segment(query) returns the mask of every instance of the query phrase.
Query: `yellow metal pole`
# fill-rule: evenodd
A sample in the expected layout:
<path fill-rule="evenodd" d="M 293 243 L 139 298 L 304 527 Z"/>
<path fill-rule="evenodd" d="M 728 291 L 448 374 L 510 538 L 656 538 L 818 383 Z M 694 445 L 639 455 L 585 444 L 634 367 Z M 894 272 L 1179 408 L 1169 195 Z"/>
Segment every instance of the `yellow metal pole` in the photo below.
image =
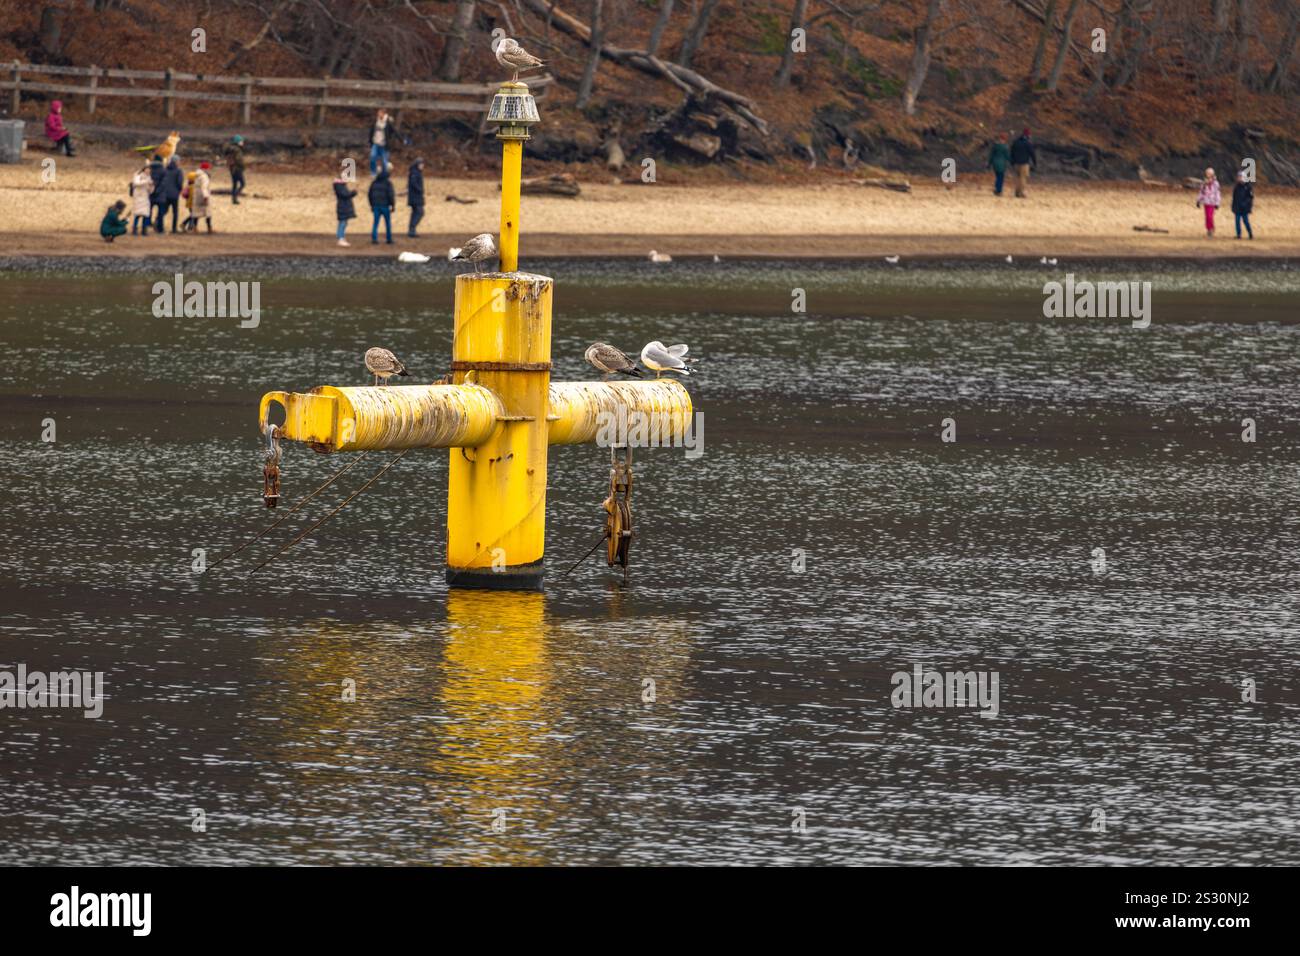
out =
<path fill-rule="evenodd" d="M 518 268 L 520 195 L 521 188 L 523 141 L 516 139 L 504 139 L 503 149 L 499 255 L 501 272 L 515 272 Z"/>

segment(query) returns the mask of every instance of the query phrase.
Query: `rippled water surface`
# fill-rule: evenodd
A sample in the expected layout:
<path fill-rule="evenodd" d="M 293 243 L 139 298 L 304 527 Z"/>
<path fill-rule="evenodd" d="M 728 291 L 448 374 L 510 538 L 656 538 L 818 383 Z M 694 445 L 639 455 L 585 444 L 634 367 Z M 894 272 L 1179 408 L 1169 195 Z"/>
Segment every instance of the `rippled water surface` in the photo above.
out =
<path fill-rule="evenodd" d="M 216 557 L 264 526 L 256 400 L 267 389 L 367 383 L 359 358 L 370 344 L 392 347 L 423 382 L 442 374 L 449 360 L 451 287 L 445 263 L 419 273 L 365 265 L 342 277 L 310 262 L 267 267 L 237 262 L 138 263 L 111 274 L 0 272 L 0 469 L 6 501 L 0 524 L 0 668 L 103 670 L 108 700 L 98 721 L 67 710 L 0 710 L 0 863 L 1300 863 L 1299 521 L 1296 505 L 1300 434 L 1300 273 L 1277 265 L 1249 270 L 1090 264 L 1078 276 L 1153 280 L 1153 322 L 1043 319 L 1041 284 L 1068 268 L 686 263 L 668 269 L 558 261 L 528 265 L 555 277 L 555 379 L 590 378 L 580 354 L 588 342 L 688 341 L 704 363 L 688 385 L 705 424 L 702 458 L 667 448 L 637 455 L 637 536 L 628 588 L 596 558 L 562 575 L 599 537 L 609 453 L 591 446 L 551 449 L 545 594 L 447 592 L 442 580 L 448 451 L 415 451 L 307 541 L 252 578 L 248 569 L 331 508 L 384 460 L 377 453 L 257 545 L 201 578 L 190 571 L 194 548 Z M 150 287 L 176 265 L 192 278 L 263 278 L 258 329 L 226 319 L 154 319 Z M 998 672 L 1000 713 L 891 707 L 892 675 L 914 666 Z M 342 462 L 293 445 L 282 461 L 289 501 L 322 483 Z M 1242 680 L 1255 681 L 1257 703 L 1242 702 Z M 1242 442 L 1244 418 L 1254 419 L 1258 441 Z M 207 832 L 192 832 L 193 809 L 206 813 Z M 802 287 L 808 312 L 789 310 Z M 957 441 L 939 440 L 948 417 Z"/>

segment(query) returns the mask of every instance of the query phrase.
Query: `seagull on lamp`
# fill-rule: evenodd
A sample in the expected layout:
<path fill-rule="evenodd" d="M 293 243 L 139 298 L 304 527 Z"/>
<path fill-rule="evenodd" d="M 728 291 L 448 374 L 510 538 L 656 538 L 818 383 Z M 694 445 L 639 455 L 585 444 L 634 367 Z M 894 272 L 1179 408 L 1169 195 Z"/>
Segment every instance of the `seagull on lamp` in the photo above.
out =
<path fill-rule="evenodd" d="M 365 368 L 375 376 L 374 385 L 387 384 L 387 380 L 394 375 L 405 377 L 409 374 L 404 366 L 390 350 L 379 347 L 374 347 L 367 350 L 364 357 Z"/>
<path fill-rule="evenodd" d="M 475 272 L 479 272 L 479 264 L 497 254 L 496 244 L 492 235 L 486 233 L 478 235 L 467 241 L 463 247 L 452 247 L 449 251 L 449 261 L 467 261 L 475 263 Z"/>
<path fill-rule="evenodd" d="M 634 377 L 641 377 L 641 373 L 633 359 L 621 350 L 604 342 L 597 342 L 588 347 L 584 354 L 584 358 L 597 369 L 602 372 L 602 380 L 607 381 L 611 373 L 619 373 Z"/>
<path fill-rule="evenodd" d="M 519 82 L 519 72 L 543 66 L 543 61 L 525 50 L 513 38 L 502 38 L 496 47 L 495 54 L 497 61 L 504 67 L 513 71 L 512 82 Z"/>

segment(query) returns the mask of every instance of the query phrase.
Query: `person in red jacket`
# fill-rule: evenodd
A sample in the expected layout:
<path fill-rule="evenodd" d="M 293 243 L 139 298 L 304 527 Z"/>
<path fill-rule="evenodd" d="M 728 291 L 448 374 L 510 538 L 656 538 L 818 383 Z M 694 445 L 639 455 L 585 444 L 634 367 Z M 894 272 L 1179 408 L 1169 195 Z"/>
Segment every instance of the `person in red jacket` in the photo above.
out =
<path fill-rule="evenodd" d="M 45 134 L 47 138 L 54 146 L 56 153 L 61 146 L 67 156 L 71 157 L 75 155 L 71 141 L 70 133 L 64 125 L 62 114 L 62 102 L 58 100 L 53 100 L 50 106 L 50 111 L 45 120 Z"/>

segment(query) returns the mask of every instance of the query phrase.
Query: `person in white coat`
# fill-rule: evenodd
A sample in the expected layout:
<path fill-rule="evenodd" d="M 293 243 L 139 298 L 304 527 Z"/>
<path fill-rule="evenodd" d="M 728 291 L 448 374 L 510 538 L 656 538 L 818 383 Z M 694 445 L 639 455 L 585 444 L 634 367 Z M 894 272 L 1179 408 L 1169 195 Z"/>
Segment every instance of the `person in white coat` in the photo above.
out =
<path fill-rule="evenodd" d="M 192 214 L 196 227 L 199 219 L 205 220 L 208 234 L 213 232 L 211 213 L 211 183 L 210 172 L 211 164 L 205 160 L 200 165 L 193 184 L 193 201 Z"/>
<path fill-rule="evenodd" d="M 138 234 L 147 235 L 151 221 L 151 194 L 153 187 L 153 182 L 149 165 L 145 164 L 133 177 L 130 184 L 130 193 L 132 200 L 132 235 Z"/>

